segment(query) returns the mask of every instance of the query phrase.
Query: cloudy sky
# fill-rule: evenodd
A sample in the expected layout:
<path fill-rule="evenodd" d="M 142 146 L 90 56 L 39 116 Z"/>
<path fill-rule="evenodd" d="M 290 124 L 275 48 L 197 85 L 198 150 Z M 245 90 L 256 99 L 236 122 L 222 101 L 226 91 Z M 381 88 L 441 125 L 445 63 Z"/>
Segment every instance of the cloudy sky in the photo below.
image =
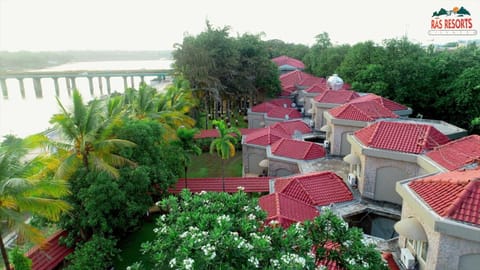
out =
<path fill-rule="evenodd" d="M 480 30 L 480 1 L 476 0 L 451 1 L 447 0 L 262 0 L 84 0 L 0 0 L 0 50 L 83 50 L 90 49 L 113 50 L 153 50 L 172 49 L 174 43 L 181 43 L 185 34 L 196 35 L 205 29 L 205 23 L 207 19 L 215 26 L 231 26 L 231 35 L 246 33 L 265 33 L 264 39 L 280 39 L 284 41 L 312 45 L 315 35 L 324 32 L 328 32 L 333 42 L 340 44 L 371 40 L 379 42 L 387 38 L 397 38 L 406 34 L 411 41 L 425 43 L 440 43 L 457 40 L 457 37 L 433 37 L 428 35 L 432 13 L 440 8 L 451 9 L 455 6 L 464 6 L 472 15 L 474 29 Z"/>

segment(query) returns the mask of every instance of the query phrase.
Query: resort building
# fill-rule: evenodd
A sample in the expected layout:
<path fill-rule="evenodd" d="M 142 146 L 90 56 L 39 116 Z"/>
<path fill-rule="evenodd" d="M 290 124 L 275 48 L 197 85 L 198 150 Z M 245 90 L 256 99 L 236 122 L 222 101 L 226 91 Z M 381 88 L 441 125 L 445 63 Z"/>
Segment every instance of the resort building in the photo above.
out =
<path fill-rule="evenodd" d="M 480 262 L 480 170 L 477 168 L 469 170 L 460 170 L 442 173 L 417 179 L 409 179 L 397 183 L 396 190 L 403 200 L 402 211 L 402 219 L 395 226 L 396 231 L 400 234 L 399 243 L 400 249 L 400 260 L 406 268 L 413 269 L 418 263 L 418 269 L 450 269 L 467 270 L 478 269 Z"/>
<path fill-rule="evenodd" d="M 301 113 L 296 109 L 292 108 L 276 107 L 267 112 L 264 117 L 265 125 L 266 126 L 270 126 L 276 123 L 286 122 L 291 120 L 298 119 L 302 119 L 303 117 Z"/>
<path fill-rule="evenodd" d="M 434 150 L 427 152 L 424 158 L 434 163 L 438 166 L 442 168 L 442 171 L 448 171 L 455 170 L 467 167 L 475 166 L 480 160 L 480 135 L 471 135 L 450 142 L 441 146 L 437 147 Z"/>
<path fill-rule="evenodd" d="M 326 120 L 324 129 L 326 133 L 325 139 L 326 137 L 325 145 L 329 147 L 330 154 L 340 156 L 344 156 L 350 153 L 350 144 L 347 140 L 347 135 L 356 131 L 379 119 L 386 118 L 398 118 L 398 116 L 388 109 L 383 106 L 379 103 L 373 100 L 357 102 L 354 99 L 348 103 L 324 112 L 325 120 Z"/>
<path fill-rule="evenodd" d="M 281 84 L 282 90 L 281 96 L 294 96 L 299 89 L 305 89 L 316 84 L 325 84 L 326 80 L 323 78 L 317 77 L 302 71 L 297 70 L 281 75 L 279 79 Z"/>
<path fill-rule="evenodd" d="M 326 156 L 326 152 L 322 145 L 316 143 L 304 141 L 285 138 L 282 138 L 271 144 L 271 146 L 266 148 L 267 154 L 268 176 L 277 177 L 286 176 L 296 174 L 303 172 L 302 167 L 303 162 L 317 162 Z"/>
<path fill-rule="evenodd" d="M 291 121 L 285 122 L 275 124 L 266 128 L 260 129 L 247 135 L 242 137 L 242 149 L 243 171 L 243 176 L 252 175 L 267 175 L 268 171 L 267 147 L 279 140 L 283 138 L 291 138 L 295 137 L 299 139 L 304 135 L 311 133 L 311 129 L 307 124 L 300 120 L 295 120 Z"/>
<path fill-rule="evenodd" d="M 287 98 L 279 98 L 268 101 L 264 102 L 253 107 L 248 109 L 247 116 L 248 128 L 262 128 L 266 126 L 265 121 L 265 117 L 267 113 L 274 109 L 283 108 L 292 108 L 292 103 L 291 99 Z"/>
<path fill-rule="evenodd" d="M 360 96 L 357 92 L 349 90 L 339 90 L 335 91 L 326 91 L 319 95 L 313 98 L 310 109 L 307 104 L 305 107 L 308 113 L 312 108 L 312 117 L 315 131 L 321 131 L 325 132 L 327 130 L 322 130 L 322 128 L 326 122 L 324 116 L 324 112 L 326 111 L 344 104 Z"/>
<path fill-rule="evenodd" d="M 356 184 L 363 198 L 400 205 L 402 201 L 400 197 L 395 191 L 395 186 L 398 181 L 430 173 L 442 171 L 435 164 L 428 162 L 419 159 L 419 155 L 438 146 L 442 145 L 448 142 L 449 138 L 434 127 L 429 125 L 391 121 L 380 121 L 359 130 L 348 136 L 348 141 L 351 146 L 351 152 L 343 159 L 347 162 L 351 164 L 350 171 L 350 178 L 351 184 Z"/>
<path fill-rule="evenodd" d="M 407 117 L 412 113 L 412 109 L 386 98 L 370 93 L 363 95 L 356 99 L 355 102 L 360 102 L 373 100 L 379 103 L 386 108 L 390 110 L 394 113 L 400 117 Z"/>

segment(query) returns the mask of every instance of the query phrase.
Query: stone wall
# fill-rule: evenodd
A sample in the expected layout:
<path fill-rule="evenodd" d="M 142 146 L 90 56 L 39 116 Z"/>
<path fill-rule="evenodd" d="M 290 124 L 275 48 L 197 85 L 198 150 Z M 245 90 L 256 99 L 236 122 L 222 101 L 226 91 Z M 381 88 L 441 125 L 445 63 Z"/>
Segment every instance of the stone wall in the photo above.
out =
<path fill-rule="evenodd" d="M 259 175 L 262 174 L 264 168 L 263 168 L 258 165 L 260 161 L 267 158 L 266 154 L 266 150 L 264 147 L 246 144 L 242 144 L 242 149 L 243 173 L 243 177 L 249 174 Z"/>
<path fill-rule="evenodd" d="M 296 174 L 300 173 L 300 171 L 297 163 L 295 162 L 290 162 L 286 160 L 274 159 L 269 159 L 269 163 L 268 176 L 275 177 L 279 177 Z"/>
<path fill-rule="evenodd" d="M 248 119 L 248 128 L 263 128 L 264 126 L 260 124 L 263 122 L 265 122 L 264 115 L 265 117 L 265 113 L 249 112 L 247 117 Z"/>

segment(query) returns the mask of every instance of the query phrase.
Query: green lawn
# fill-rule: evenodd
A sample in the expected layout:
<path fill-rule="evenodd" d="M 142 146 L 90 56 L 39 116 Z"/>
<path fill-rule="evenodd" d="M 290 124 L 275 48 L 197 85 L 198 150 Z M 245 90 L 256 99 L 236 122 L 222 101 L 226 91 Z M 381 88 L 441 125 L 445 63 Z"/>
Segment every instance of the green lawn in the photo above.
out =
<path fill-rule="evenodd" d="M 115 269 L 126 269 L 126 267 L 131 265 L 136 262 L 147 258 L 141 253 L 140 248 L 142 243 L 153 239 L 155 235 L 153 231 L 155 227 L 155 217 L 150 221 L 146 221 L 143 225 L 139 230 L 132 233 L 126 237 L 122 239 L 119 243 L 119 248 L 122 250 L 119 256 L 120 258 L 114 261 Z M 153 269 L 153 265 L 148 265 L 143 262 L 144 269 Z"/>
<path fill-rule="evenodd" d="M 188 169 L 188 178 L 195 178 L 218 177 L 222 177 L 222 159 L 216 154 L 204 153 L 199 156 L 193 156 L 191 164 Z M 224 161 L 225 171 L 225 177 L 242 177 L 242 151 L 237 151 L 234 157 Z"/>

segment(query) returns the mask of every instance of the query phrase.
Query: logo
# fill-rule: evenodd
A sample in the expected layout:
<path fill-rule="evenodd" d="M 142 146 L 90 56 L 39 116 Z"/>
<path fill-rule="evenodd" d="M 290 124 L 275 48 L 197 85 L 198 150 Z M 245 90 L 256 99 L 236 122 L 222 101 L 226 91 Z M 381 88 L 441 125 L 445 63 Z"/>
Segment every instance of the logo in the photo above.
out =
<path fill-rule="evenodd" d="M 437 11 L 433 12 L 430 29 L 428 32 L 429 35 L 460 36 L 472 36 L 477 35 L 477 30 L 472 27 L 474 27 L 470 12 L 462 6 L 463 7 L 453 7 L 450 11 L 443 8 Z"/>

